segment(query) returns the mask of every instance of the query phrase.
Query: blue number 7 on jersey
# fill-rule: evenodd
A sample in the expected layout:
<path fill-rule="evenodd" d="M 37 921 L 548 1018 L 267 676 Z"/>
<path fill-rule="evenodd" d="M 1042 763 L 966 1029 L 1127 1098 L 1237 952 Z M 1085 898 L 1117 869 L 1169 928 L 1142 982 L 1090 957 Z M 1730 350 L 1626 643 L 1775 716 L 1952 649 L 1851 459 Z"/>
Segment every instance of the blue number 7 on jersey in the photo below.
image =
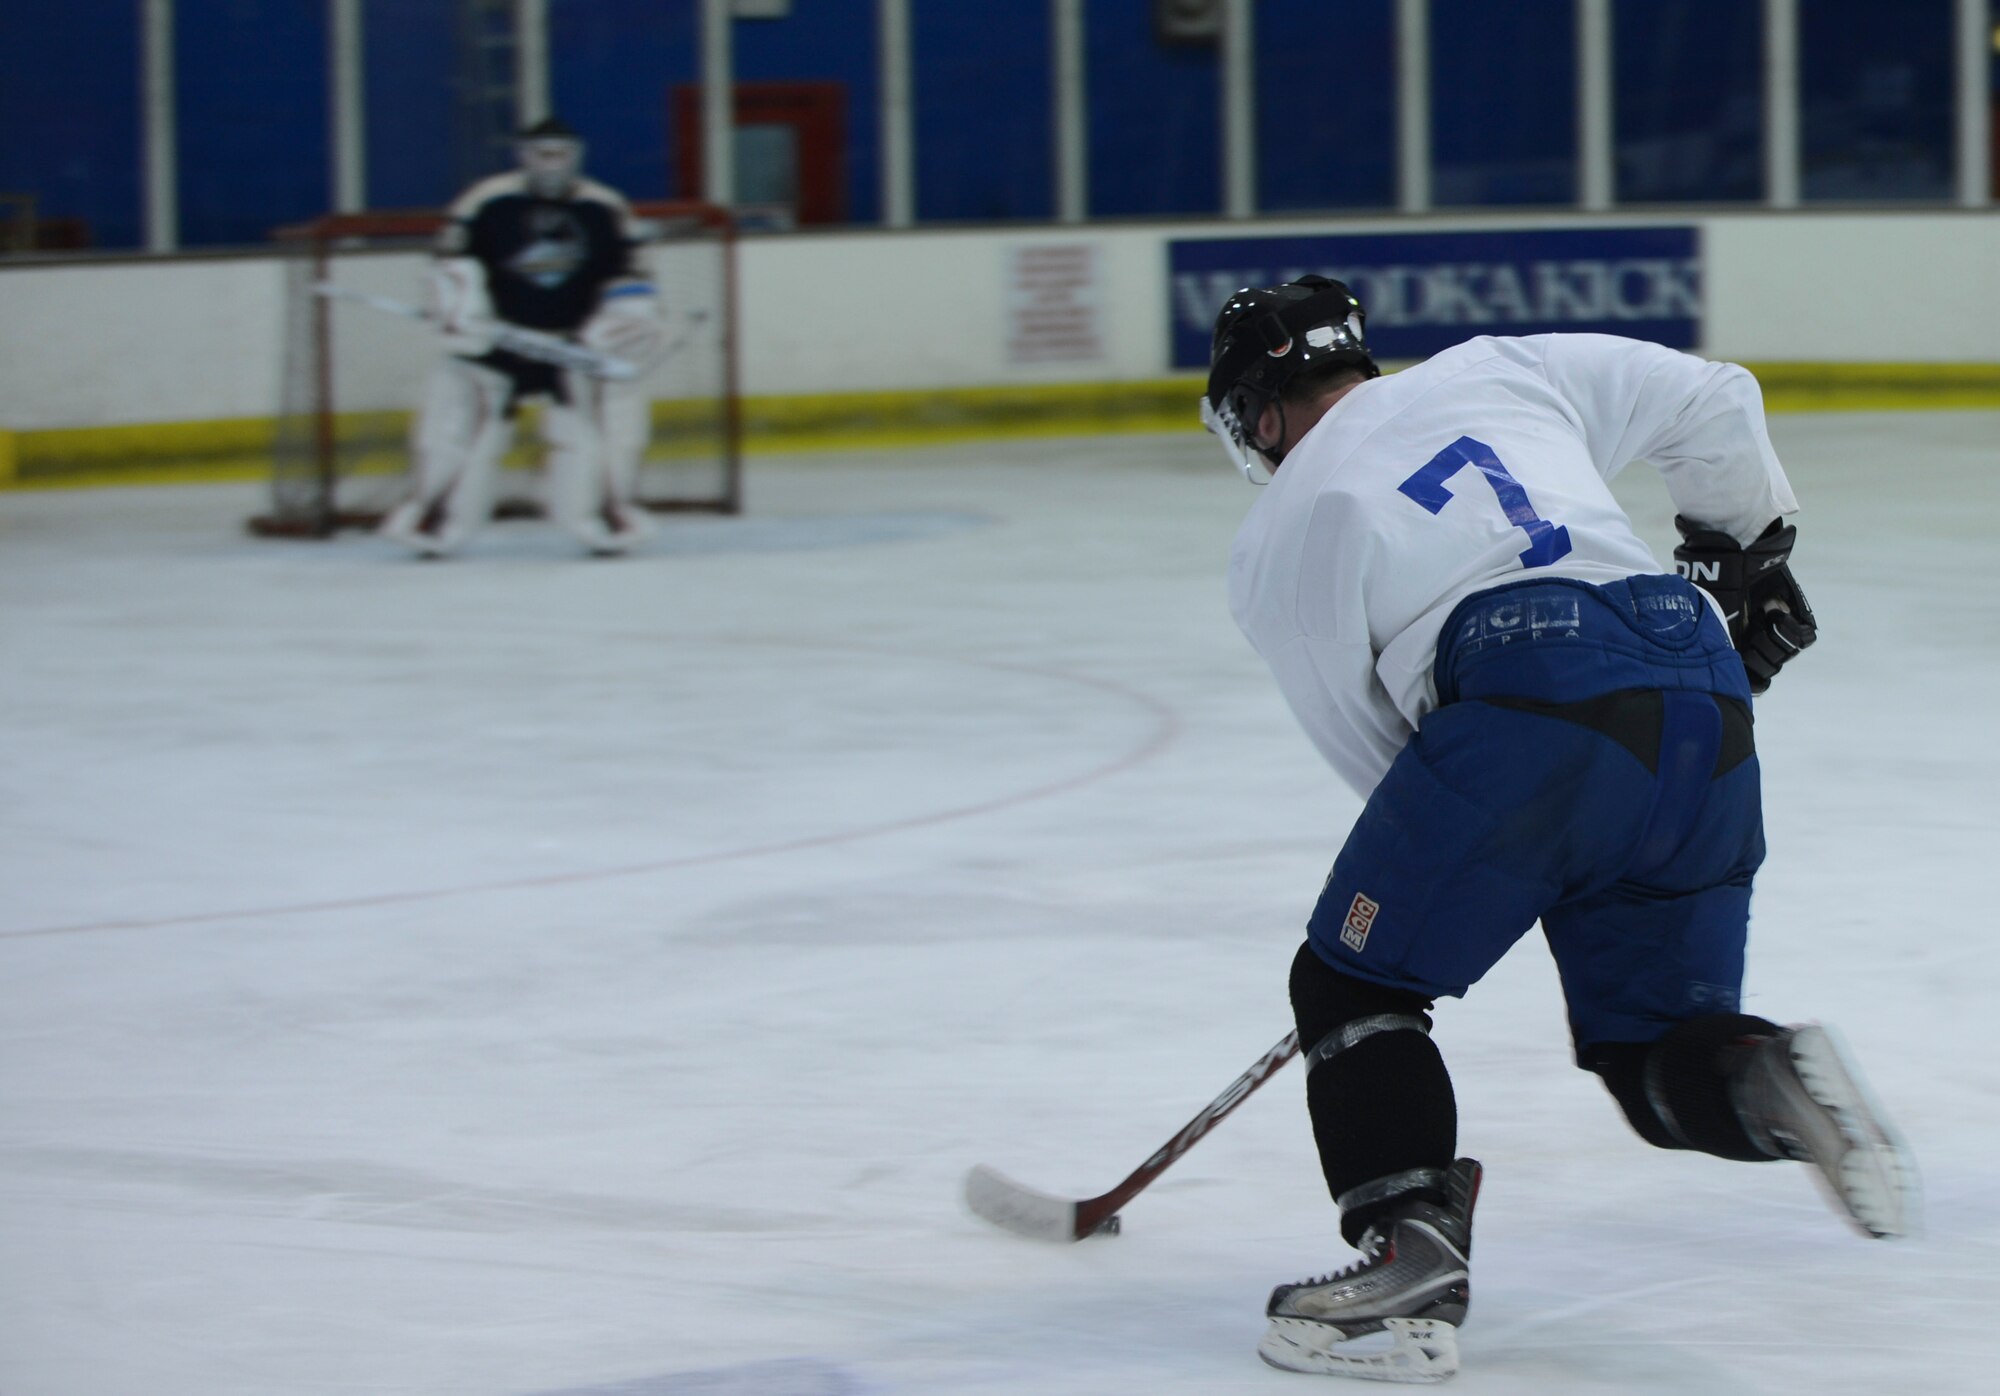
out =
<path fill-rule="evenodd" d="M 1491 487 L 1509 521 L 1526 532 L 1531 545 L 1519 555 L 1523 566 L 1529 568 L 1551 564 L 1572 550 L 1568 530 L 1538 516 L 1524 488 L 1510 474 L 1491 447 L 1468 436 L 1461 436 L 1399 485 L 1401 492 L 1435 516 L 1454 497 L 1444 482 L 1467 466 L 1476 467 Z"/>

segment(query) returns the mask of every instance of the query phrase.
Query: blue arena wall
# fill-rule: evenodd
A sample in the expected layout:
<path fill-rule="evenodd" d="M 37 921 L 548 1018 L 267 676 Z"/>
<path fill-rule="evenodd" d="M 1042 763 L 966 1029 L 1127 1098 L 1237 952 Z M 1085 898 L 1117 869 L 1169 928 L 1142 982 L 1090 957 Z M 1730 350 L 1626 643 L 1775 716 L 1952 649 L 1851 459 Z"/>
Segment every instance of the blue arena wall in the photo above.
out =
<path fill-rule="evenodd" d="M 325 0 L 175 0 L 182 244 L 191 247 L 245 245 L 331 204 Z M 138 12 L 134 0 L 0 6 L 0 194 L 32 195 L 43 218 L 73 220 L 95 248 L 136 248 L 143 238 Z M 1038 221 L 1054 214 L 1050 5 L 910 0 L 917 219 L 930 222 Z M 1952 0 L 1820 0 L 1800 7 L 1802 191 L 1807 200 L 1948 202 L 1952 192 Z M 1430 0 L 1432 196 L 1439 207 L 1562 207 L 1577 200 L 1574 0 Z M 1755 204 L 1763 195 L 1760 7 L 1735 0 L 1613 0 L 1616 194 L 1621 203 Z M 1394 0 L 1259 0 L 1254 9 L 1258 208 L 1264 213 L 1388 211 L 1395 200 Z M 1215 44 L 1166 42 L 1155 28 L 1155 0 L 1090 0 L 1084 9 L 1090 217 L 1103 219 L 1208 216 L 1222 204 L 1218 58 Z M 590 139 L 592 171 L 637 198 L 674 197 L 679 179 L 669 94 L 699 77 L 699 0 L 548 0 L 552 101 Z M 433 207 L 451 197 L 480 160 L 458 135 L 459 0 L 365 0 L 363 15 L 369 205 Z M 731 35 L 739 80 L 839 83 L 847 141 L 838 173 L 847 221 L 868 225 L 881 217 L 876 0 L 795 0 L 784 19 L 736 21 Z"/>

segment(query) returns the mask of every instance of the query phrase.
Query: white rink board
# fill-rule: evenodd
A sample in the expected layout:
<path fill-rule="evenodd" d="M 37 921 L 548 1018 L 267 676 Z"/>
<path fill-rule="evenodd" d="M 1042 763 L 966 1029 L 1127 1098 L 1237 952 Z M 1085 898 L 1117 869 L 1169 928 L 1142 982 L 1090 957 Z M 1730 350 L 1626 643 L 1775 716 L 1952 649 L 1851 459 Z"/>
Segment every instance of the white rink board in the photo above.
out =
<path fill-rule="evenodd" d="M 544 525 L 499 525 L 459 561 L 420 565 L 367 536 L 305 546 L 244 537 L 253 486 L 0 495 L 0 810 L 0 1238 L 0 1389 L 8 1396 L 940 1396 L 1200 1396 L 1345 1390 L 1266 1370 L 1253 1355 L 1268 1287 L 1343 1262 L 1292 1066 L 1125 1210 L 1123 1235 L 1055 1248 L 1004 1236 L 961 1211 L 959 1179 L 977 1161 L 1059 1193 L 1098 1193 L 1136 1166 L 1285 1031 L 1285 976 L 1305 913 L 1357 804 L 1318 763 L 1224 611 L 1223 558 L 1249 489 L 1193 434 L 767 461 L 742 518 L 671 517 L 646 555 L 588 563 Z M 1992 858 L 2000 640 L 1990 617 L 2000 414 L 1782 416 L 1772 428 L 1804 503 L 1797 567 L 1825 631 L 1758 709 L 1772 849 L 1755 908 L 1747 1008 L 1837 1024 L 1919 1153 L 1929 1230 L 1906 1244 L 1864 1242 L 1834 1220 L 1801 1170 L 1647 1151 L 1568 1055 L 1552 967 L 1530 942 L 1437 1024 L 1463 1104 L 1462 1147 L 1487 1163 L 1459 1394 L 1984 1396 L 2000 1366 L 2000 1224 Z M 1656 549 L 1673 541 L 1665 494 L 1638 468 L 1619 487 Z"/>
<path fill-rule="evenodd" d="M 1828 362 L 2000 363 L 2000 219 L 1990 212 L 1686 213 L 1655 211 L 1580 219 L 1571 213 L 1399 218 L 889 231 L 858 229 L 743 238 L 739 245 L 742 392 L 756 396 L 1074 382 L 1152 381 L 1170 374 L 1166 258 L 1171 238 L 1689 224 L 1702 230 L 1705 289 L 1703 354 L 1714 358 Z M 14 431 L 270 416 L 278 409 L 282 283 L 271 255 L 0 266 L 0 428 Z M 1013 259 L 1026 248 L 1092 247 L 1103 343 L 1098 356 L 1060 362 L 1010 362 L 1008 348 Z M 385 406 L 406 404 L 416 390 L 391 391 L 410 359 L 429 352 L 428 335 L 400 325 L 375 331 L 387 354 L 363 394 Z M 418 292 L 420 261 L 384 269 L 384 292 L 408 299 Z"/>

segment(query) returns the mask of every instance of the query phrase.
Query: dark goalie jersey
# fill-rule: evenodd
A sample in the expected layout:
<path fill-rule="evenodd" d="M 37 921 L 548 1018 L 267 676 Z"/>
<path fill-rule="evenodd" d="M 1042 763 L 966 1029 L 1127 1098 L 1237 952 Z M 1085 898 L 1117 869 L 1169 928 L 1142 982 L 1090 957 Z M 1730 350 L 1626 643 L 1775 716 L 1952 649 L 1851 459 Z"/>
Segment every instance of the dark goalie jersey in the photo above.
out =
<path fill-rule="evenodd" d="M 443 257 L 471 256 L 483 264 L 494 313 L 501 320 L 534 329 L 562 333 L 578 329 L 597 308 L 603 286 L 636 271 L 627 201 L 610 188 L 584 178 L 562 199 L 547 199 L 528 193 L 524 175 L 516 171 L 486 179 L 471 187 L 452 205 L 436 251 Z"/>

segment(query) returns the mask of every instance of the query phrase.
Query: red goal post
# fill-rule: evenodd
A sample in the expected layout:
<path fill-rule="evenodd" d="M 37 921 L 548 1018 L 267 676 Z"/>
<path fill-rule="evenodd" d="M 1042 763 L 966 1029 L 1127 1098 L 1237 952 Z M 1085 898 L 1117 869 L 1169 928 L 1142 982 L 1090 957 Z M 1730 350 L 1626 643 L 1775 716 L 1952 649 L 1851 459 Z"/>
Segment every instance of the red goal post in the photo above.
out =
<path fill-rule="evenodd" d="M 445 220 L 441 210 L 384 210 L 330 215 L 275 230 L 284 278 L 281 399 L 274 424 L 271 507 L 248 521 L 251 531 L 272 537 L 326 537 L 343 528 L 372 527 L 409 488 L 409 424 L 422 387 L 441 353 L 436 334 L 417 322 L 314 292 L 319 284 L 420 304 L 431 247 Z M 727 209 L 696 201 L 648 201 L 632 205 L 642 264 L 659 289 L 668 349 L 647 377 L 654 431 L 638 482 L 638 500 L 650 510 L 738 513 L 742 502 L 737 356 L 736 223 Z M 509 457 L 499 513 L 537 513 L 539 436 L 525 425 Z"/>

